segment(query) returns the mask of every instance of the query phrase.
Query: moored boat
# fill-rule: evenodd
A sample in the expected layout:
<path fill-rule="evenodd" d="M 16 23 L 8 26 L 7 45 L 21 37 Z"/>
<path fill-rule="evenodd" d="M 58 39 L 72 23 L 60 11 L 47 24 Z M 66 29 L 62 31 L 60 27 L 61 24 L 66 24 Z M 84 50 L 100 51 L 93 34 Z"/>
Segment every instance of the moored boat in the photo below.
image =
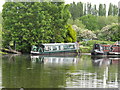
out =
<path fill-rule="evenodd" d="M 113 45 L 106 45 L 98 44 L 94 44 L 93 49 L 91 53 L 91 55 L 99 55 L 99 56 L 103 55 L 109 57 L 120 57 L 120 42 L 118 42 Z"/>
<path fill-rule="evenodd" d="M 31 54 L 40 55 L 54 55 L 52 56 L 56 55 L 54 56 L 58 55 L 58 56 L 62 55 L 66 56 L 67 54 L 67 56 L 76 55 L 80 54 L 79 47 L 78 43 L 50 43 L 48 44 L 41 44 L 37 46 L 33 45 L 31 50 Z"/>
<path fill-rule="evenodd" d="M 94 44 L 93 49 L 91 53 L 91 55 L 107 55 L 107 54 L 110 50 L 110 46 L 112 45 L 106 45 L 98 44 Z"/>

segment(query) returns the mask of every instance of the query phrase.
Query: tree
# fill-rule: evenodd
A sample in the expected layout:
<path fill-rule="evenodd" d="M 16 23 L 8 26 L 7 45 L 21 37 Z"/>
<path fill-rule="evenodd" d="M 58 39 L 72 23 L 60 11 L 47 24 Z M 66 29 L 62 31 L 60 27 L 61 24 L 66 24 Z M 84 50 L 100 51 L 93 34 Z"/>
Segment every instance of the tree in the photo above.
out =
<path fill-rule="evenodd" d="M 71 14 L 73 20 L 75 20 L 78 16 L 78 15 L 77 11 L 78 13 L 77 8 L 77 4 L 76 6 L 75 2 L 74 2 L 70 4 L 70 6 L 69 10 Z"/>
<path fill-rule="evenodd" d="M 113 16 L 118 15 L 118 8 L 115 4 L 113 7 Z"/>
<path fill-rule="evenodd" d="M 79 17 L 83 16 L 83 3 L 82 2 L 78 2 L 77 4 L 74 2 L 70 4 L 70 6 L 69 10 L 71 14 L 73 20 L 77 19 Z"/>
<path fill-rule="evenodd" d="M 78 40 L 86 39 L 90 39 L 97 38 L 93 31 L 86 29 L 81 29 L 78 33 L 77 37 L 78 35 Z"/>
<path fill-rule="evenodd" d="M 99 16 L 106 16 L 106 5 L 104 4 L 99 4 Z"/>
<path fill-rule="evenodd" d="M 111 25 L 113 23 L 118 23 L 118 16 L 107 16 L 106 19 L 106 25 Z"/>
<path fill-rule="evenodd" d="M 82 2 L 78 2 L 77 4 L 77 8 L 78 12 L 76 13 L 78 13 L 78 17 L 84 16 L 83 15 L 83 3 Z"/>
<path fill-rule="evenodd" d="M 0 24 L 2 24 L 2 13 L 0 11 Z"/>
<path fill-rule="evenodd" d="M 105 26 L 107 25 L 106 21 L 106 17 L 104 16 L 99 16 L 97 17 L 98 29 L 100 30 Z"/>
<path fill-rule="evenodd" d="M 106 4 L 102 5 L 104 6 L 103 9 L 103 16 L 106 16 Z"/>
<path fill-rule="evenodd" d="M 77 19 L 73 21 L 73 19 L 68 19 L 68 24 L 75 25 L 78 27 L 83 28 L 85 28 L 85 25 L 81 22 L 83 21 L 81 21 L 78 19 Z"/>
<path fill-rule="evenodd" d="M 92 10 L 91 6 L 91 3 L 87 3 L 87 14 L 91 14 L 91 8 Z"/>
<path fill-rule="evenodd" d="M 118 16 L 106 16 L 108 17 L 104 16 L 99 16 L 97 17 L 98 29 L 100 30 L 107 25 L 111 25 L 113 23 L 118 23 Z"/>
<path fill-rule="evenodd" d="M 110 3 L 109 5 L 108 16 L 113 15 L 113 5 Z"/>
<path fill-rule="evenodd" d="M 84 5 L 84 14 L 85 16 L 87 12 L 86 9 L 86 2 Z"/>
<path fill-rule="evenodd" d="M 70 17 L 70 14 L 68 10 L 68 5 L 64 5 L 64 3 L 62 2 L 6 2 L 3 6 L 3 27 L 3 36 L 4 40 L 3 44 L 7 47 L 11 41 L 14 41 L 16 44 L 16 50 L 18 50 L 24 52 L 29 52 L 31 47 L 31 45 L 36 45 L 41 43 L 60 42 L 64 42 L 66 37 L 67 31 L 66 27 L 68 18 Z"/>
<path fill-rule="evenodd" d="M 96 5 L 94 5 L 94 7 L 92 9 L 92 15 L 98 16 L 97 15 L 98 11 L 97 10 Z"/>
<path fill-rule="evenodd" d="M 0 23 L 0 42 L 3 42 L 2 41 L 2 25 Z M 0 43 L 0 49 L 2 45 L 2 44 L 3 43 Z"/>
<path fill-rule="evenodd" d="M 76 39 L 77 35 L 76 37 L 76 32 L 72 27 L 71 25 L 67 25 L 66 28 L 68 30 L 67 33 L 66 37 L 67 35 L 65 42 L 76 42 L 77 38 Z"/>
<path fill-rule="evenodd" d="M 118 25 L 119 27 L 118 23 L 114 23 L 110 25 L 108 25 L 106 26 L 102 28 L 102 29 L 99 33 L 98 37 L 102 39 L 101 40 L 114 41 L 119 41 L 120 39 L 120 34 L 117 32 L 119 32 Z M 104 39 L 104 37 L 105 37 L 105 38 Z"/>
<path fill-rule="evenodd" d="M 96 30 L 98 26 L 97 23 L 97 17 L 92 15 L 88 15 L 80 17 L 80 19 L 84 25 L 85 25 L 87 29 L 92 30 Z"/>

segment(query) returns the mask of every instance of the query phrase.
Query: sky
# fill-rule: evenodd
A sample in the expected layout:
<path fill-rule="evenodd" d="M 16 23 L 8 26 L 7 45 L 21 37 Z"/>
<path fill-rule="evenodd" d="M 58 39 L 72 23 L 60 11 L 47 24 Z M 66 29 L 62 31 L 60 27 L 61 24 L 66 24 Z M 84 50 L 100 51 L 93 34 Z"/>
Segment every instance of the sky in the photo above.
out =
<path fill-rule="evenodd" d="M 109 4 L 110 3 L 114 4 L 118 6 L 118 3 L 120 0 L 65 0 L 65 3 L 68 4 L 74 2 L 72 1 L 77 2 L 81 2 L 85 3 L 89 2 L 94 5 L 95 3 L 97 6 L 101 3 L 102 4 L 106 4 L 108 8 Z M 5 0 L 0 0 L 0 13 L 2 10 L 2 6 L 5 2 Z"/>

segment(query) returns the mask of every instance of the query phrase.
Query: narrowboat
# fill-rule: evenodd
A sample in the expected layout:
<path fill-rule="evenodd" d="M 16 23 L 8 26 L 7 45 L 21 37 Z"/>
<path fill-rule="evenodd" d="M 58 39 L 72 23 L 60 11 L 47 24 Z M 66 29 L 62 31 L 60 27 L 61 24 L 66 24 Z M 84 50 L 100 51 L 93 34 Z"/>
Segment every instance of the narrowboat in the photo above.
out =
<path fill-rule="evenodd" d="M 67 56 L 65 55 L 69 56 L 74 55 L 79 55 L 80 53 L 79 48 L 79 44 L 77 43 L 50 43 L 46 44 L 42 44 L 35 46 L 34 44 L 31 49 L 31 54 L 40 55 L 51 55 L 55 56 L 58 55 L 58 56 L 62 55 Z"/>
<path fill-rule="evenodd" d="M 110 46 L 112 45 L 106 45 L 98 44 L 94 44 L 93 49 L 91 52 L 91 55 L 107 55 L 110 50 Z"/>
<path fill-rule="evenodd" d="M 107 55 L 109 57 L 115 57 L 113 56 L 118 57 L 120 57 L 120 42 L 116 42 L 115 44 L 111 45 L 106 45 L 98 44 L 94 44 L 93 49 L 91 52 L 91 55 L 99 55 L 99 56 L 103 55 Z"/>

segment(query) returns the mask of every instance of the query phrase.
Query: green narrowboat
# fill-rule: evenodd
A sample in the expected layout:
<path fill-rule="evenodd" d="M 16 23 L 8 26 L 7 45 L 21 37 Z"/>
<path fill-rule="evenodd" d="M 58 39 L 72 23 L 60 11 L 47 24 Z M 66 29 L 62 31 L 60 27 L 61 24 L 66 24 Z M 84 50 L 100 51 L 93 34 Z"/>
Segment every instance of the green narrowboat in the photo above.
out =
<path fill-rule="evenodd" d="M 31 49 L 31 54 L 40 55 L 56 55 L 54 56 L 59 55 L 57 56 L 62 55 L 66 55 L 64 56 L 68 55 L 72 56 L 70 55 L 76 55 L 80 54 L 79 48 L 79 44 L 77 43 L 50 43 L 46 44 L 42 44 L 35 46 L 34 44 Z"/>

